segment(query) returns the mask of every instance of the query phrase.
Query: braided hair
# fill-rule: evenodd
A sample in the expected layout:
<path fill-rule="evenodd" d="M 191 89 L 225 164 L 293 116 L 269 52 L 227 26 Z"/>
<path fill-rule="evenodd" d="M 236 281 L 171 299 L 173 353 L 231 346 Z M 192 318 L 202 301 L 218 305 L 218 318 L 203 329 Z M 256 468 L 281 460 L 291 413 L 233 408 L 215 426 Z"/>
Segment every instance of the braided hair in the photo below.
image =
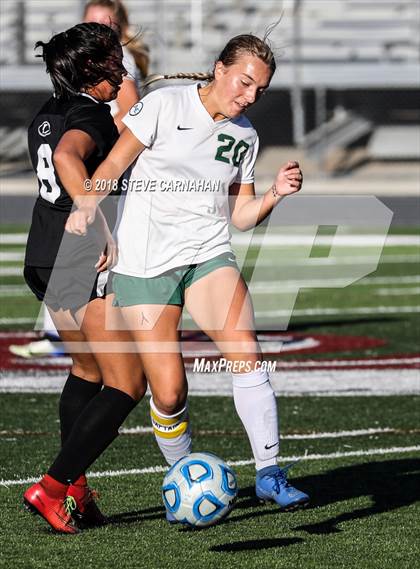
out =
<path fill-rule="evenodd" d="M 158 81 L 163 80 L 177 80 L 175 79 L 184 80 L 200 80 L 209 82 L 214 78 L 212 73 L 198 72 L 184 73 L 182 72 L 174 74 L 166 74 L 162 75 L 158 74 L 152 74 L 146 77 L 142 85 L 142 89 L 146 91 L 152 84 Z"/>
<path fill-rule="evenodd" d="M 251 34 L 242 34 L 230 39 L 214 62 L 214 66 L 220 61 L 226 66 L 232 65 L 243 55 L 253 55 L 268 65 L 272 76 L 276 69 L 276 64 L 273 52 L 266 39 L 261 39 Z M 154 82 L 161 80 L 179 79 L 196 80 L 200 80 L 210 82 L 214 79 L 214 68 L 212 73 L 185 73 L 167 74 L 161 75 L 157 74 L 149 75 L 145 80 L 143 84 L 143 88 L 146 92 Z"/>

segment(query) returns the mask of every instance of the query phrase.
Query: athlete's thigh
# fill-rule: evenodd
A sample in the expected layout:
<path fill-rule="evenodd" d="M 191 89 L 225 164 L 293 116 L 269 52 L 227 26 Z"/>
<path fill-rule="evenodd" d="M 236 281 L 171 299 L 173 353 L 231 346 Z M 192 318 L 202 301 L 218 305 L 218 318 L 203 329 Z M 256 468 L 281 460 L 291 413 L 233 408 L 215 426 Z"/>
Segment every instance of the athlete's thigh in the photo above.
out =
<path fill-rule="evenodd" d="M 123 318 L 136 344 L 153 397 L 161 401 L 171 399 L 175 397 L 184 398 L 187 392 L 187 387 L 181 349 L 178 327 L 182 312 L 182 307 L 178 305 L 135 305 L 120 308 Z"/>
<path fill-rule="evenodd" d="M 253 331 L 255 327 L 252 302 L 246 284 L 238 270 L 232 267 L 221 267 L 194 282 L 186 290 L 185 296 L 186 308 L 199 327 L 205 331 L 213 331 L 213 336 L 217 337 L 242 331 Z"/>
<path fill-rule="evenodd" d="M 197 324 L 216 344 L 218 348 L 225 358 L 231 361 L 245 361 L 254 362 L 261 359 L 260 350 L 255 333 L 254 316 L 252 303 L 247 286 L 239 272 L 233 267 L 221 267 L 196 281 L 187 289 L 185 297 L 187 310 Z"/>
<path fill-rule="evenodd" d="M 77 321 L 80 317 L 81 328 L 87 339 L 89 346 L 102 373 L 103 381 L 105 385 L 119 389 L 127 393 L 135 399 L 139 399 L 144 395 L 147 386 L 140 359 L 133 345 L 132 339 L 128 331 L 123 329 L 112 329 L 107 322 L 107 315 L 116 310 L 112 305 L 112 295 L 108 295 L 105 299 L 99 298 L 90 301 L 86 307 L 82 307 L 75 315 Z"/>
<path fill-rule="evenodd" d="M 85 335 L 79 327 L 69 310 L 61 310 L 55 311 L 47 307 L 61 340 L 64 345 L 64 350 L 71 355 L 73 361 L 72 370 L 73 374 L 86 380 L 97 382 L 101 381 L 101 372 L 94 357 L 88 348 L 87 339 Z"/>

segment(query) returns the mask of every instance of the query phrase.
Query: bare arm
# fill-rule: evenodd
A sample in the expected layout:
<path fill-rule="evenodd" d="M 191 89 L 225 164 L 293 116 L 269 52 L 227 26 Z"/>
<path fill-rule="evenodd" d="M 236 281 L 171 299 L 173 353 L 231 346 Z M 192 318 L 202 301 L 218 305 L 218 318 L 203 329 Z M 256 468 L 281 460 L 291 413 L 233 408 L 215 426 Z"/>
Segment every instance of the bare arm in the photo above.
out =
<path fill-rule="evenodd" d="M 71 214 L 68 219 L 66 225 L 66 231 L 80 235 L 85 235 L 88 225 L 93 223 L 99 203 L 107 196 L 118 181 L 121 176 L 146 147 L 133 135 L 131 131 L 127 128 L 122 133 L 119 139 L 105 160 L 99 166 L 92 177 L 90 185 L 93 191 L 89 192 L 84 192 L 76 197 L 75 202 L 78 209 Z M 105 188 L 99 192 L 94 190 L 98 188 Z"/>
<path fill-rule="evenodd" d="M 84 181 L 89 177 L 85 166 L 85 162 L 96 148 L 96 144 L 89 134 L 81 130 L 74 129 L 66 131 L 60 140 L 54 152 L 53 157 L 54 166 L 58 174 L 63 185 L 73 201 L 76 201 L 78 196 L 87 193 L 84 189 Z"/>
<path fill-rule="evenodd" d="M 84 181 L 89 177 L 85 166 L 85 162 L 95 149 L 96 145 L 93 139 L 85 132 L 77 129 L 73 129 L 64 133 L 57 146 L 53 156 L 53 160 L 55 168 L 65 189 L 75 203 L 76 201 L 86 194 L 84 187 Z M 96 266 L 99 271 L 104 270 L 116 262 L 116 248 L 104 216 L 101 210 L 99 210 L 96 222 L 97 228 L 104 237 L 105 247 Z"/>
<path fill-rule="evenodd" d="M 234 226 L 241 231 L 245 231 L 259 224 L 271 213 L 274 208 L 285 196 L 293 194 L 301 189 L 303 176 L 301 171 L 297 162 L 289 162 L 280 169 L 272 186 L 263 196 L 259 197 L 255 196 L 254 184 L 245 184 L 235 183 L 230 188 L 230 194 L 233 198 L 233 204 L 231 210 L 231 220 Z"/>

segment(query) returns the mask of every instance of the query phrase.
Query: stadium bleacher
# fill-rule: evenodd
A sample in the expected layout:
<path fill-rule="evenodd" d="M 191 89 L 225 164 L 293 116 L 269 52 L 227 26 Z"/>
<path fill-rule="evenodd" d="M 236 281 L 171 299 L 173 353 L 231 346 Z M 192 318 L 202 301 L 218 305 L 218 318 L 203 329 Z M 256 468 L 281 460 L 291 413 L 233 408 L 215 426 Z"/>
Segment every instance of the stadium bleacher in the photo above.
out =
<path fill-rule="evenodd" d="M 229 38 L 239 33 L 253 32 L 263 36 L 271 24 L 278 22 L 269 36 L 279 60 L 279 70 L 272 80 L 272 88 L 293 91 L 298 86 L 300 90 L 311 90 L 318 94 L 328 90 L 362 89 L 403 90 L 419 89 L 420 83 L 420 2 L 415 0 L 289 0 L 138 0 L 125 0 L 134 30 L 142 33 L 145 41 L 150 47 L 152 73 L 208 70 L 220 49 Z M 35 58 L 33 47 L 36 40 L 47 40 L 52 34 L 71 26 L 80 20 L 85 0 L 1 0 L 0 5 L 0 93 L 47 91 L 51 87 L 39 58 Z M 312 133 L 307 137 L 307 148 L 316 148 L 317 133 L 322 137 L 328 130 L 328 126 Z M 359 124 L 365 124 L 364 131 L 369 123 L 369 118 L 358 117 Z M 350 129 L 344 124 L 346 132 L 356 134 L 357 129 Z M 295 138 L 295 142 L 304 143 L 303 139 Z M 333 123 L 331 127 L 336 132 L 337 124 Z M 327 148 L 325 141 L 321 141 L 322 148 Z M 331 111 L 328 119 L 334 120 Z"/>
<path fill-rule="evenodd" d="M 207 2 L 200 0 L 170 0 L 150 1 L 125 0 L 134 28 L 141 30 L 151 48 L 153 72 L 166 72 L 200 70 L 207 67 L 230 36 L 247 31 L 263 34 L 271 23 L 281 20 L 269 37 L 281 53 L 281 63 L 285 73 L 274 81 L 285 86 L 290 85 L 291 75 L 288 69 L 293 59 L 293 12 L 298 7 L 301 36 L 300 62 L 302 66 L 305 85 L 317 82 L 328 86 L 334 82 L 333 75 L 322 68 L 334 64 L 338 67 L 347 62 L 366 65 L 370 72 L 362 74 L 364 84 L 379 84 L 376 62 L 382 63 L 382 82 L 397 86 L 393 78 L 393 64 L 401 68 L 397 80 L 411 86 L 416 76 L 415 67 L 420 61 L 419 23 L 420 4 L 413 0 L 375 0 L 367 2 L 352 0 L 262 0 L 257 3 L 240 0 L 214 0 Z M 23 0 L 19 2 L 1 0 L 0 59 L 2 66 L 2 90 L 11 90 L 17 88 L 45 88 L 40 62 L 34 58 L 33 47 L 36 40 L 47 40 L 53 33 L 71 26 L 80 19 L 83 2 L 76 0 Z M 358 68 L 346 67 L 337 81 L 350 82 Z M 316 74 L 310 72 L 310 65 L 320 64 Z M 31 70 L 35 65 L 39 73 Z"/>

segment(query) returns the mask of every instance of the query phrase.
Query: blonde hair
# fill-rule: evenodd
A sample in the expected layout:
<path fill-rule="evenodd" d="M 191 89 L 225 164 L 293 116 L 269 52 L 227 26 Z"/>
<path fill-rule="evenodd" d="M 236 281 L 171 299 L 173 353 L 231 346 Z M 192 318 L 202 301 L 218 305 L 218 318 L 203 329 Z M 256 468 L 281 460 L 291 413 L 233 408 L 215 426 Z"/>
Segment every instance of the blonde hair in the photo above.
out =
<path fill-rule="evenodd" d="M 267 41 L 268 33 L 265 38 L 261 39 L 251 34 L 242 34 L 230 39 L 214 62 L 214 66 L 220 61 L 226 66 L 232 65 L 243 55 L 249 54 L 257 57 L 269 67 L 272 76 L 276 69 L 276 64 L 274 56 L 270 46 Z M 143 85 L 144 95 L 152 83 L 161 80 L 177 79 L 200 80 L 209 82 L 214 79 L 214 67 L 212 73 L 186 73 L 166 74 L 162 75 L 156 74 L 151 75 L 145 78 Z"/>
<path fill-rule="evenodd" d="M 233 65 L 243 55 L 251 55 L 257 57 L 269 67 L 272 75 L 273 75 L 276 69 L 276 65 L 275 58 L 270 46 L 267 41 L 268 33 L 264 39 L 262 39 L 252 34 L 241 34 L 230 39 L 219 55 L 216 59 L 215 64 L 220 61 L 226 66 Z"/>
<path fill-rule="evenodd" d="M 85 16 L 89 8 L 98 6 L 110 9 L 113 13 L 115 18 L 115 22 L 118 26 L 118 32 L 122 41 L 122 45 L 126 46 L 133 57 L 136 65 L 140 72 L 142 79 L 148 76 L 149 58 L 149 48 L 141 39 L 138 33 L 131 32 L 127 9 L 120 0 L 90 0 L 85 4 L 84 11 Z"/>

